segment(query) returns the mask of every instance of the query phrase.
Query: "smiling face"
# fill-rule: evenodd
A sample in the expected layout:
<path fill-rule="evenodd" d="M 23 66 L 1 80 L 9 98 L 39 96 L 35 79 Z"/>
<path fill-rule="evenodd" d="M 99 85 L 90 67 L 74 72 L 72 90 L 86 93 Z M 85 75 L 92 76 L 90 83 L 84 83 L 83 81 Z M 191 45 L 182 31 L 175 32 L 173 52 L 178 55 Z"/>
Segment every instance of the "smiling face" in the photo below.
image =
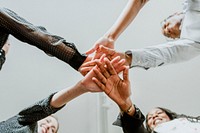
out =
<path fill-rule="evenodd" d="M 168 115 L 162 110 L 158 108 L 155 108 L 153 109 L 148 113 L 147 118 L 147 124 L 150 128 L 152 130 L 158 125 L 165 122 L 170 121 L 170 119 Z"/>
<path fill-rule="evenodd" d="M 53 117 L 51 116 L 49 116 L 39 121 L 38 122 L 38 133 L 56 133 L 58 129 L 58 121 Z"/>

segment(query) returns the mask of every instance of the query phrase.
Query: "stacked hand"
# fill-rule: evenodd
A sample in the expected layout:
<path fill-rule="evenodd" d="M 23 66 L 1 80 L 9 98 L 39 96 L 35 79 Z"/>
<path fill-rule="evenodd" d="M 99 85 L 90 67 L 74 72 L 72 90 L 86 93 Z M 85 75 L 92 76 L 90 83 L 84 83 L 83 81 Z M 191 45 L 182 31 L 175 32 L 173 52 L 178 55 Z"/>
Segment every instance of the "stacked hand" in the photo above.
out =
<path fill-rule="evenodd" d="M 113 101 L 117 103 L 119 107 L 123 110 L 127 110 L 132 104 L 130 99 L 131 91 L 130 86 L 130 82 L 128 76 L 128 69 L 130 69 L 126 66 L 123 66 L 123 79 L 120 78 L 112 64 L 106 57 L 103 62 L 98 61 L 96 62 L 98 67 L 94 68 L 94 72 L 96 75 L 92 80 L 97 84 L 99 88 L 107 94 Z"/>

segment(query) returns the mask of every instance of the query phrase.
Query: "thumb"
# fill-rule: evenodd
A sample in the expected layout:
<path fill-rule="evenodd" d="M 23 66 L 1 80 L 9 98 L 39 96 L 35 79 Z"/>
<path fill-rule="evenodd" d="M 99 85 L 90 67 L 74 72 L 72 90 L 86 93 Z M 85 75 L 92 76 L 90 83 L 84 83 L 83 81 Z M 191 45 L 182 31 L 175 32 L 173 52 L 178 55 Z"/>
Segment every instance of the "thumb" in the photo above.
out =
<path fill-rule="evenodd" d="M 86 52 L 86 56 L 87 55 L 94 53 L 99 47 L 99 45 L 97 44 L 95 45 L 93 45 L 95 46 L 91 48 Z"/>
<path fill-rule="evenodd" d="M 98 50 L 108 55 L 113 55 L 115 52 L 115 50 L 104 46 L 102 44 L 99 49 L 101 50 Z"/>

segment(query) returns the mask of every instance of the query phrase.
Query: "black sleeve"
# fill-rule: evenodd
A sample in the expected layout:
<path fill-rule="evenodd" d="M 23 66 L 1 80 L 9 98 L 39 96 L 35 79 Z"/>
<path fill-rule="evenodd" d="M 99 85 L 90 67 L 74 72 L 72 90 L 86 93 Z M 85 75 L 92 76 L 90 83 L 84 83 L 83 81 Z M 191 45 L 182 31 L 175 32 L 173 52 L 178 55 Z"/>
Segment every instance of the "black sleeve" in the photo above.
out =
<path fill-rule="evenodd" d="M 29 107 L 24 109 L 25 110 L 20 111 L 18 115 L 18 120 L 20 124 L 25 125 L 29 125 L 42 119 L 45 118 L 50 115 L 57 112 L 59 110 L 65 106 L 65 105 L 59 108 L 53 108 L 50 104 L 50 102 L 52 98 L 55 93 L 51 95 L 45 99 L 42 100 Z"/>
<path fill-rule="evenodd" d="M 123 130 L 124 133 L 148 133 L 146 129 L 143 124 L 143 123 L 145 119 L 145 118 L 141 111 L 135 106 L 136 110 L 135 114 L 133 115 L 135 116 L 131 116 L 125 113 L 123 114 L 120 113 L 118 116 L 117 120 L 113 123 L 114 125 L 121 126 Z"/>
<path fill-rule="evenodd" d="M 0 71 L 6 59 L 5 56 L 5 52 L 2 48 L 0 51 Z"/>
<path fill-rule="evenodd" d="M 39 26 L 35 26 L 24 19 L 14 12 L 8 9 L 4 8 L 0 8 L 0 26 L 1 32 L 8 35 L 10 34 L 17 38 L 18 39 L 23 42 L 25 42 L 40 49 L 44 51 L 44 52 L 56 57 L 61 60 L 67 63 L 75 69 L 78 70 L 78 69 L 85 60 L 87 55 L 81 54 L 79 52 L 73 43 L 67 42 L 66 42 L 64 38 L 60 37 L 61 36 L 54 35 L 48 32 L 47 31 L 44 27 Z"/>

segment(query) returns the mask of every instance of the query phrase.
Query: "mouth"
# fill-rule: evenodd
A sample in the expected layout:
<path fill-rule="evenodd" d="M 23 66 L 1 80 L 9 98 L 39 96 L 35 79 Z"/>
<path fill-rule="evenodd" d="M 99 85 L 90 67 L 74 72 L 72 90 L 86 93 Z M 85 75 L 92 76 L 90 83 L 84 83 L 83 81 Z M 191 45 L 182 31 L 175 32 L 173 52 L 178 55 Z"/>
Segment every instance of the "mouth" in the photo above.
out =
<path fill-rule="evenodd" d="M 162 123 L 162 119 L 158 119 L 160 118 L 156 119 L 155 119 L 153 123 L 154 125 L 158 125 L 158 124 Z"/>

